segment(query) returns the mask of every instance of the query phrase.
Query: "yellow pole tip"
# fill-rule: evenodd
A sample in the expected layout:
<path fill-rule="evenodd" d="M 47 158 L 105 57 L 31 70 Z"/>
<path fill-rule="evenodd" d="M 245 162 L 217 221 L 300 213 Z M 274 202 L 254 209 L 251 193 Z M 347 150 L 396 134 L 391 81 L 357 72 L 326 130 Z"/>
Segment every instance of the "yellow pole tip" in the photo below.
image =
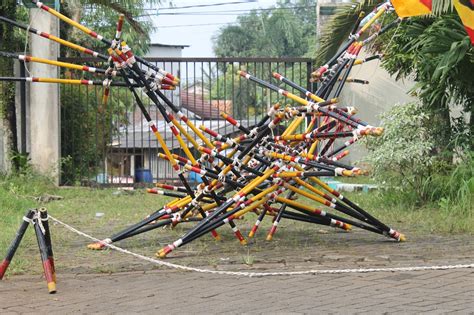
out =
<path fill-rule="evenodd" d="M 405 235 L 404 234 L 400 234 L 399 241 L 400 242 L 405 242 L 407 239 Z"/>
<path fill-rule="evenodd" d="M 352 229 L 352 225 L 350 224 L 345 224 L 344 229 L 347 231 L 351 231 Z"/>
<path fill-rule="evenodd" d="M 252 230 L 251 232 L 249 232 L 248 236 L 249 238 L 253 238 L 255 234 Z"/>
<path fill-rule="evenodd" d="M 349 170 L 344 170 L 342 173 L 343 176 L 351 177 L 355 176 L 355 173 L 353 171 Z"/>
<path fill-rule="evenodd" d="M 374 135 L 379 136 L 381 136 L 383 134 L 384 130 L 384 128 L 382 127 L 377 127 L 376 129 L 375 127 L 374 134 Z"/>
<path fill-rule="evenodd" d="M 87 246 L 88 249 L 95 250 L 101 250 L 104 246 L 99 242 L 95 242 L 97 243 L 92 243 L 88 245 Z"/>
<path fill-rule="evenodd" d="M 54 282 L 49 282 L 47 285 L 49 293 L 52 294 L 56 293 L 56 283 Z"/>
<path fill-rule="evenodd" d="M 216 241 L 221 241 L 222 239 L 220 235 L 215 235 L 215 237 L 214 237 Z"/>
<path fill-rule="evenodd" d="M 242 239 L 241 241 L 240 239 L 240 244 L 245 246 L 246 245 L 249 243 L 244 239 Z"/>
<path fill-rule="evenodd" d="M 161 249 L 162 250 L 159 250 L 156 254 L 157 257 L 161 258 L 165 258 L 166 256 L 166 255 L 165 251 Z"/>
<path fill-rule="evenodd" d="M 273 236 L 269 234 L 268 236 L 267 234 L 266 241 L 271 241 Z"/>

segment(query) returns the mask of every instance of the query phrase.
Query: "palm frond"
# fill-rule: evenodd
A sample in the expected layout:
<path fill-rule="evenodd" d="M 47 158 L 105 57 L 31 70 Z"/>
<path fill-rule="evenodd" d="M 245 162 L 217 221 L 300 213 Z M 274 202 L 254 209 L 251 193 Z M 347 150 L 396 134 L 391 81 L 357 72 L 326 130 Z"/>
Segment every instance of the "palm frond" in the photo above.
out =
<path fill-rule="evenodd" d="M 451 12 L 453 9 L 453 1 L 451 0 L 433 0 L 432 3 L 432 12 L 434 15 L 438 15 L 438 16 L 448 12 Z"/>
<path fill-rule="evenodd" d="M 316 64 L 322 64 L 338 51 L 338 49 L 341 45 L 349 36 L 354 24 L 357 20 L 359 14 L 363 11 L 367 14 L 372 10 L 374 5 L 383 1 L 367 0 L 363 0 L 358 3 L 343 5 L 337 8 L 337 9 L 323 28 L 315 56 Z"/>
<path fill-rule="evenodd" d="M 111 1 L 103 0 L 84 0 L 82 1 L 94 5 L 98 5 L 104 7 L 109 8 L 121 14 L 124 14 L 125 18 L 133 29 L 140 34 L 144 35 L 146 33 L 139 23 L 135 18 L 131 12 L 130 8 L 137 4 L 135 3 L 138 1 L 132 0 Z M 159 4 L 163 2 L 162 0 L 148 0 L 142 1 L 150 5 Z"/>

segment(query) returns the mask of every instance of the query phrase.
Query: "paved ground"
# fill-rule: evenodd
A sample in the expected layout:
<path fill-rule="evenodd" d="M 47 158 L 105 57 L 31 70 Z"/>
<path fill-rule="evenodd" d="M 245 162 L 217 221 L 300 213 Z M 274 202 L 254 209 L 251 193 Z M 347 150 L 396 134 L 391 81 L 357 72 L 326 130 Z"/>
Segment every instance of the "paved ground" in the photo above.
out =
<path fill-rule="evenodd" d="M 297 276 L 292 277 L 243 278 L 161 270 L 157 271 L 122 273 L 107 275 L 75 275 L 69 274 L 59 275 L 58 295 L 47 295 L 44 281 L 39 277 L 16 276 L 0 283 L 0 314 L 33 313 L 63 314 L 72 313 L 171 313 L 175 314 L 198 313 L 375 313 L 446 313 L 465 314 L 474 313 L 474 269 L 457 270 L 387 273 Z"/>
<path fill-rule="evenodd" d="M 29 313 L 43 314 L 96 313 L 170 313 L 174 314 L 205 313 L 335 313 L 341 314 L 364 313 L 445 313 L 474 314 L 474 269 L 408 272 L 386 272 L 363 274 L 315 275 L 287 277 L 248 278 L 184 272 L 167 269 L 157 269 L 156 265 L 114 251 L 92 252 L 85 249 L 86 239 L 76 236 L 56 253 L 58 272 L 58 294 L 48 296 L 45 282 L 41 276 L 10 276 L 4 281 L 0 281 L 0 314 Z M 474 243 L 471 236 L 410 235 L 410 242 L 398 243 L 364 232 L 338 233 L 330 230 L 310 235 L 305 231 L 290 227 L 280 229 L 278 238 L 271 242 L 255 240 L 246 248 L 232 242 L 228 235 L 223 242 L 204 241 L 200 244 L 180 249 L 167 258 L 169 262 L 219 270 L 266 272 L 273 271 L 298 271 L 316 269 L 425 266 L 430 265 L 469 264 L 474 263 Z M 156 248 L 170 240 L 162 240 L 160 244 L 152 243 L 149 237 L 131 242 L 121 242 L 119 246 L 150 256 Z M 254 261 L 250 264 L 244 263 L 246 257 Z"/>

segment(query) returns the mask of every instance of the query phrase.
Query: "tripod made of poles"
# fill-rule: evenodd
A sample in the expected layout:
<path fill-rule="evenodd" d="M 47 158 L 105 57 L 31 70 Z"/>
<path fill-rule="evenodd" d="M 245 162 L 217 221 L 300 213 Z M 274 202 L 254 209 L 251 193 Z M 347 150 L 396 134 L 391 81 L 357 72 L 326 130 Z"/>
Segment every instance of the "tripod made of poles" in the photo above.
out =
<path fill-rule="evenodd" d="M 49 227 L 48 216 L 46 208 L 42 208 L 38 209 L 31 209 L 27 211 L 17 232 L 9 247 L 5 258 L 0 265 L 0 281 L 5 274 L 7 269 L 13 258 L 30 223 L 34 229 L 42 261 L 45 276 L 47 283 L 48 290 L 50 294 L 56 293 L 56 277 L 50 231 Z"/>

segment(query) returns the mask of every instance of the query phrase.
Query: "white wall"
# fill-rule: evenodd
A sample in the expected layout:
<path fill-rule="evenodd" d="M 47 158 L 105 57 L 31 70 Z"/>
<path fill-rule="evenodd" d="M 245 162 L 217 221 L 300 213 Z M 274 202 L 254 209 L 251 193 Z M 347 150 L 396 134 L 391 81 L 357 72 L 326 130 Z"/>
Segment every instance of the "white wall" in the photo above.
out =
<path fill-rule="evenodd" d="M 343 107 L 348 106 L 355 106 L 358 110 L 357 117 L 373 126 L 378 126 L 380 122 L 380 115 L 388 110 L 394 105 L 416 100 L 407 94 L 409 90 L 413 87 L 414 82 L 409 80 L 401 81 L 397 81 L 392 77 L 381 66 L 380 61 L 374 60 L 354 67 L 349 76 L 350 77 L 369 81 L 369 85 L 363 85 L 355 83 L 346 83 L 340 98 L 339 106 Z M 356 143 L 350 147 L 350 154 L 343 161 L 355 162 L 360 160 L 366 153 L 364 145 L 360 143 Z M 362 58 L 372 55 L 362 52 L 360 56 Z"/>
<path fill-rule="evenodd" d="M 182 57 L 182 48 L 180 47 L 172 47 L 154 46 L 150 46 L 149 50 L 145 57 Z"/>

